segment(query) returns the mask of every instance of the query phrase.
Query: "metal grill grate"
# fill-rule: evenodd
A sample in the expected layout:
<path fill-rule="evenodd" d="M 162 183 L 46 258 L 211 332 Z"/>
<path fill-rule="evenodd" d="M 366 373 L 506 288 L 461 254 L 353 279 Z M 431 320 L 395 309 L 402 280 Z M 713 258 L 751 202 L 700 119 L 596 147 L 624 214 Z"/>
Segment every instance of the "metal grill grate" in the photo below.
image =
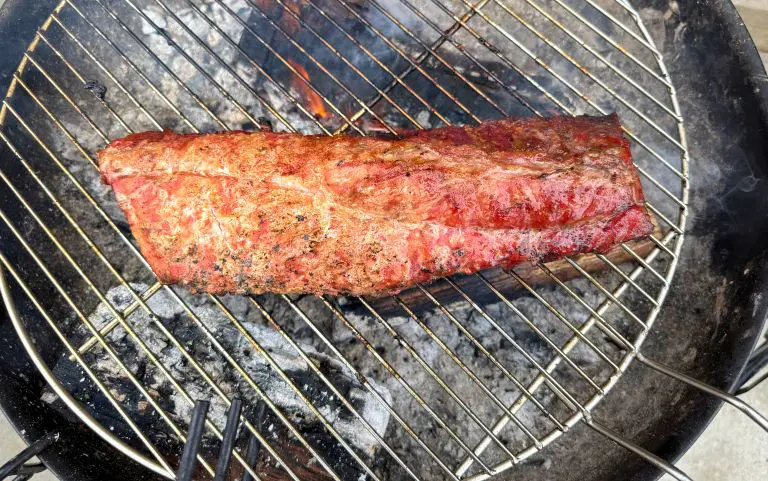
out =
<path fill-rule="evenodd" d="M 688 193 L 685 136 L 673 88 L 663 62 L 637 12 L 623 1 L 513 0 L 276 0 L 63 0 L 44 23 L 20 63 L 0 112 L 0 135 L 15 162 L 0 166 L 2 263 L 18 284 L 17 301 L 24 322 L 14 319 L 29 352 L 63 402 L 109 442 L 150 469 L 171 478 L 196 398 L 212 398 L 204 448 L 198 458 L 205 473 L 213 475 L 215 445 L 222 435 L 223 414 L 235 394 L 245 399 L 242 427 L 263 445 L 262 461 L 255 467 L 246 462 L 245 449 L 236 448 L 233 462 L 256 479 L 277 475 L 297 480 L 313 475 L 333 479 L 485 479 L 534 454 L 580 421 L 659 465 L 664 462 L 617 437 L 588 414 L 627 368 L 648 333 L 666 295 L 682 243 Z M 544 282 L 533 283 L 520 271 L 492 271 L 442 280 L 384 300 L 270 295 L 242 298 L 195 295 L 159 283 L 134 245 L 109 190 L 100 184 L 93 154 L 111 139 L 136 131 L 166 128 L 192 132 L 273 126 L 277 130 L 337 134 L 350 130 L 357 134 L 473 122 L 508 115 L 621 113 L 660 233 L 645 244 L 625 244 L 622 257 L 581 258 L 532 268 Z M 34 343 L 57 338 L 59 351 L 41 354 Z M 555 270 L 564 266 L 579 276 L 564 282 Z"/>

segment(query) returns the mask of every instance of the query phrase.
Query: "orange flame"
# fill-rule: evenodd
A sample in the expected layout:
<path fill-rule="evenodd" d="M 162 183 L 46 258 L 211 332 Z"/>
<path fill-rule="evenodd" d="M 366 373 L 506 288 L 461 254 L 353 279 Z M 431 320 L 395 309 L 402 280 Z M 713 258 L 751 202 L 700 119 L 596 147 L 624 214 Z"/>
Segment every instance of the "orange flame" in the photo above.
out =
<path fill-rule="evenodd" d="M 299 2 L 289 1 L 285 7 L 297 16 L 293 16 L 285 12 L 282 13 L 281 20 L 287 31 L 291 34 L 295 34 L 299 29 L 300 24 L 298 19 L 301 15 L 301 6 Z"/>
<path fill-rule="evenodd" d="M 317 119 L 327 117 L 328 112 L 323 101 L 317 93 L 309 87 L 308 82 L 310 78 L 308 73 L 304 67 L 289 58 L 288 62 L 306 82 L 294 75 L 291 84 L 292 88 L 298 92 L 303 99 L 306 107 Z"/>

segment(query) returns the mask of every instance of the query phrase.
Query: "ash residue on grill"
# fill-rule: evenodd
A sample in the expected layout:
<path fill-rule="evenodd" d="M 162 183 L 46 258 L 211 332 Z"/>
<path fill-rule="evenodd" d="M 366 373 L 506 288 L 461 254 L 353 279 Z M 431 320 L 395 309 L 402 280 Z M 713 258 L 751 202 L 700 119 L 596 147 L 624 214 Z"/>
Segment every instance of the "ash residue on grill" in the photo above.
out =
<path fill-rule="evenodd" d="M 211 399 L 209 418 L 222 430 L 225 422 L 226 406 L 214 393 L 198 371 L 157 327 L 145 311 L 138 311 L 126 319 L 136 334 L 161 361 L 168 373 L 186 392 L 186 396 L 176 388 L 121 326 L 106 337 L 111 346 L 126 365 L 176 424 L 184 428 L 190 417 L 192 406 L 189 399 Z M 194 312 L 247 374 L 305 435 L 309 433 L 322 454 L 339 447 L 329 433 L 325 432 L 307 406 L 268 364 L 257 348 L 242 335 L 213 303 L 197 296 L 183 295 Z M 243 321 L 244 327 L 347 442 L 368 459 L 374 459 L 375 440 L 352 416 L 322 381 L 310 371 L 307 365 L 279 334 L 255 318 L 254 310 L 245 298 L 227 298 L 226 302 L 231 313 Z M 157 317 L 227 397 L 238 395 L 253 409 L 260 398 L 248 383 L 188 318 L 180 304 L 161 291 L 147 303 Z M 355 377 L 345 372 L 340 364 L 308 345 L 302 345 L 303 349 L 335 386 L 355 407 L 374 430 L 383 436 L 389 421 L 389 415 L 360 384 Z M 85 356 L 88 363 L 101 379 L 107 379 L 115 388 L 113 392 L 140 420 L 140 425 L 154 433 L 167 432 L 169 428 L 142 397 L 114 360 L 99 347 Z M 271 416 L 264 423 L 264 436 L 280 444 L 289 443 L 277 435 L 288 436 L 278 419 Z M 110 289 L 107 298 L 116 309 L 123 310 L 134 300 L 125 287 Z M 98 329 L 113 318 L 107 306 L 102 304 L 88 317 Z M 60 378 L 69 379 L 73 365 L 64 359 L 56 368 Z M 109 424 L 127 438 L 131 438 L 129 427 L 117 419 L 112 419 Z M 371 386 L 387 401 L 392 401 L 387 388 L 370 379 Z M 342 470 L 350 470 L 343 464 L 353 462 L 348 456 L 340 459 Z M 79 394 L 81 377 L 69 387 Z M 142 292 L 149 286 L 133 284 L 134 291 Z M 91 388 L 86 383 L 82 388 L 83 393 Z M 213 436 L 209 436 L 208 444 L 214 446 Z"/>
<path fill-rule="evenodd" d="M 223 300 L 231 312 L 351 446 L 388 479 L 400 479 L 406 474 L 383 453 L 380 446 L 277 332 L 268 326 L 248 299 L 233 297 Z M 265 360 L 252 343 L 242 335 L 216 305 L 205 297 L 181 293 L 182 297 L 248 375 L 291 420 L 324 457 L 334 451 L 340 472 L 355 473 L 354 462 L 339 444 Z M 315 323 L 373 387 L 442 459 L 460 459 L 467 455 L 424 409 L 347 328 L 315 297 L 302 297 L 295 304 Z M 353 372 L 344 368 L 287 303 L 274 296 L 261 296 L 259 302 L 304 350 L 339 391 L 350 400 L 367 422 L 389 443 L 403 447 L 405 454 L 422 450 Z M 462 408 L 441 388 L 389 333 L 384 324 L 365 311 L 358 301 L 339 299 L 345 317 L 435 413 L 472 447 L 484 434 Z M 238 395 L 245 400 L 249 416 L 260 397 L 184 312 L 182 306 L 161 290 L 147 303 L 163 324 L 228 397 Z M 387 317 L 386 322 L 488 426 L 501 415 L 501 411 L 419 325 L 401 311 L 400 315 Z M 199 373 L 141 309 L 127 318 L 130 326 L 192 399 L 212 399 L 210 419 L 223 429 L 226 408 Z M 166 378 L 121 326 L 107 336 L 110 345 L 171 419 L 184 430 L 193 406 Z M 179 446 L 168 434 L 169 428 L 111 358 L 98 346 L 86 355 L 86 361 L 145 430 L 171 454 Z M 419 318 L 506 404 L 510 404 L 521 394 L 442 313 L 431 309 L 417 310 Z M 465 303 L 446 304 L 452 315 L 526 385 L 536 374 L 522 354 L 515 349 L 475 310 Z M 549 346 L 511 315 L 501 302 L 483 305 L 487 314 L 501 322 L 519 344 L 537 361 L 545 364 L 554 354 Z M 103 396 L 95 394 L 74 365 L 62 357 L 55 370 L 60 379 L 69 380 L 69 389 L 92 405 L 97 414 L 112 412 Z M 516 307 L 530 315 L 554 342 L 561 346 L 569 334 L 560 323 L 549 318 L 535 299 L 517 295 Z M 608 378 L 611 370 L 588 349 L 576 348 L 570 357 L 599 382 Z M 538 437 L 552 429 L 553 424 L 529 403 L 517 416 Z M 298 444 L 272 414 L 259 430 L 283 449 Z M 556 369 L 555 377 L 573 393 L 593 394 L 573 369 Z M 570 411 L 546 388 L 535 397 L 560 420 Z M 511 426 L 500 436 L 511 449 L 521 449 L 532 442 L 520 429 Z M 124 287 L 110 289 L 107 297 L 115 308 L 123 311 L 134 299 Z M 136 443 L 128 427 L 114 414 L 101 420 L 122 437 Z M 106 306 L 100 304 L 88 318 L 99 328 L 113 318 Z M 593 340 L 616 360 L 622 352 L 599 336 Z M 445 479 L 431 460 L 422 474 L 425 479 Z M 568 297 L 552 288 L 542 290 L 557 303 L 568 302 Z M 572 287 L 583 288 L 589 303 L 600 299 L 581 281 Z M 210 453 L 215 453 L 217 444 L 211 434 L 205 439 Z M 497 447 L 486 454 L 489 460 L 503 455 Z M 285 449 L 296 458 L 296 467 L 304 451 Z M 586 315 L 570 317 L 577 324 L 586 320 Z M 394 309 L 383 301 L 378 301 L 380 310 Z M 142 292 L 149 286 L 133 285 L 135 292 Z M 266 470 L 275 461 L 262 460 Z"/>

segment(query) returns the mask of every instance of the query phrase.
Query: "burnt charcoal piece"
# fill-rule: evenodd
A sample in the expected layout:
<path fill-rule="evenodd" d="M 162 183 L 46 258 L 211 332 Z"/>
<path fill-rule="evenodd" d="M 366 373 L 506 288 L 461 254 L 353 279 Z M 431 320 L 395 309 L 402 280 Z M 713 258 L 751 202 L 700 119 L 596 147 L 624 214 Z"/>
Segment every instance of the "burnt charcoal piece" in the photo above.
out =
<path fill-rule="evenodd" d="M 102 84 L 96 80 L 89 80 L 84 84 L 83 88 L 90 91 L 92 95 L 93 95 L 100 100 L 104 101 L 107 93 L 107 87 Z"/>
<path fill-rule="evenodd" d="M 269 118 L 265 117 L 260 117 L 256 120 L 258 121 L 259 130 L 271 132 L 274 130 L 272 122 Z"/>

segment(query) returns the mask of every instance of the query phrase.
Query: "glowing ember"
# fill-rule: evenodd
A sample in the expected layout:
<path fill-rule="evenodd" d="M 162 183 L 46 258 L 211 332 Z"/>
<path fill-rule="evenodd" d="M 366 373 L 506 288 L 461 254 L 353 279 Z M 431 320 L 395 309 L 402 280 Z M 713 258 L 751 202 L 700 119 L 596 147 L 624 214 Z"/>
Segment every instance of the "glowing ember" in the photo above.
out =
<path fill-rule="evenodd" d="M 288 61 L 298 74 L 294 76 L 291 83 L 292 88 L 302 97 L 303 103 L 310 112 L 318 119 L 326 117 L 328 113 L 324 102 L 316 92 L 310 88 L 308 83 L 310 79 L 309 75 L 305 68 L 296 62 L 289 59 Z M 300 75 L 304 80 L 297 78 Z"/>
<path fill-rule="evenodd" d="M 290 1 L 286 3 L 286 8 L 291 11 L 295 15 L 290 15 L 290 13 L 284 11 L 281 17 L 281 21 L 289 33 L 294 34 L 298 31 L 300 24 L 299 19 L 298 19 L 301 15 L 301 6 L 299 2 L 294 1 Z"/>
<path fill-rule="evenodd" d="M 300 23 L 298 19 L 301 15 L 302 3 L 303 0 L 284 0 L 282 4 L 271 0 L 255 0 L 259 10 L 277 22 L 280 27 L 287 33 L 292 35 L 296 33 L 300 27 Z M 295 16 L 288 12 L 286 10 L 292 12 Z"/>

